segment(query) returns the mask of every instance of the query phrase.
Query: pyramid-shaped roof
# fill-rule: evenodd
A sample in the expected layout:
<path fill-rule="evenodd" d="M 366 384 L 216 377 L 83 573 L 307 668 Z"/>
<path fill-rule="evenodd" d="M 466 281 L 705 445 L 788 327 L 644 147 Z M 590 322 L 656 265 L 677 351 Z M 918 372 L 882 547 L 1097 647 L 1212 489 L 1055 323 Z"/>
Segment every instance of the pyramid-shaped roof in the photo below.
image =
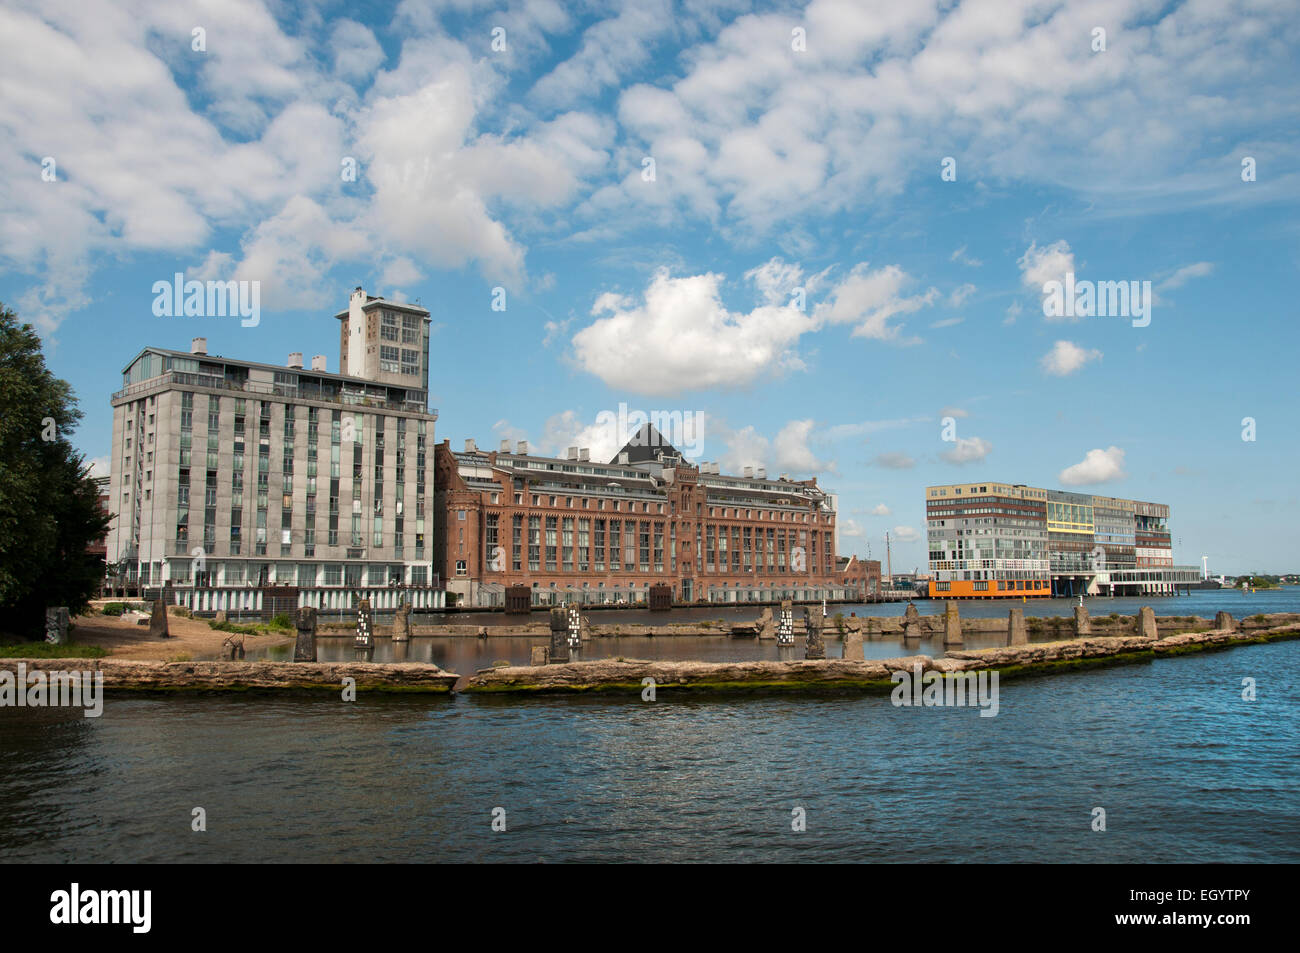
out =
<path fill-rule="evenodd" d="M 661 454 L 681 456 L 680 452 L 676 450 L 651 423 L 646 422 L 609 463 L 618 464 L 621 453 L 628 452 L 628 462 L 633 464 L 656 461 Z"/>

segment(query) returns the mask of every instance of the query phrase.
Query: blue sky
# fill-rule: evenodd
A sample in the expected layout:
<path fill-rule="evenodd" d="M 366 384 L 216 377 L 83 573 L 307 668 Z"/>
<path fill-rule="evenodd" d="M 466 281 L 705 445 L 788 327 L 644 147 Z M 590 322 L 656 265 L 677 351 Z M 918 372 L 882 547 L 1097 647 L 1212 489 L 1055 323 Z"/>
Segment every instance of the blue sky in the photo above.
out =
<path fill-rule="evenodd" d="M 1297 526 L 1296 318 L 1300 26 L 1289 3 L 1003 2 L 754 4 L 706 0 L 599 2 L 432 0 L 386 5 L 218 2 L 72 4 L 10 0 L 0 16 L 0 299 L 42 329 L 53 371 L 73 383 L 87 415 L 74 440 L 90 459 L 106 460 L 120 368 L 146 344 L 186 349 L 192 336 L 207 336 L 211 353 L 282 363 L 292 350 L 338 359 L 335 313 L 353 288 L 428 306 L 433 318 L 431 393 L 440 439 L 524 439 L 544 453 L 579 444 L 608 455 L 621 441 L 597 420 L 619 408 L 704 414 L 699 459 L 817 479 L 840 496 L 841 550 L 879 557 L 890 532 L 896 570 L 925 565 L 923 486 L 946 481 L 1006 480 L 1170 503 L 1177 562 L 1227 571 L 1300 569 L 1292 526 Z M 179 271 L 188 278 L 260 281 L 263 314 L 256 328 L 229 317 L 155 317 L 152 284 Z M 1048 319 L 1042 285 L 1069 272 L 1084 281 L 1150 281 L 1154 294 L 1148 326 L 1115 316 Z M 1256 440 L 1242 440 L 1244 417 L 1254 418 Z M 491 309 L 496 287 L 505 288 L 505 311 Z"/>

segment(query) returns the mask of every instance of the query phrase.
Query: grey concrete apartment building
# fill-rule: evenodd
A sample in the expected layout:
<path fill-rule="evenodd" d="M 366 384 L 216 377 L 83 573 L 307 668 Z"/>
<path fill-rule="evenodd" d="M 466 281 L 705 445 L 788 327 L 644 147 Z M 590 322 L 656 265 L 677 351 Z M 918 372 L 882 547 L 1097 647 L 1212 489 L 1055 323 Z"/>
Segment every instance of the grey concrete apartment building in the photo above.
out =
<path fill-rule="evenodd" d="M 445 593 L 433 565 L 434 433 L 437 412 L 428 407 L 429 311 L 371 296 L 358 287 L 340 314 L 341 373 L 329 373 L 323 354 L 304 367 L 301 352 L 276 365 L 208 354 L 205 338 L 195 338 L 189 352 L 146 346 L 125 367 L 123 388 L 113 395 L 113 453 L 109 494 L 115 518 L 108 537 L 106 560 L 130 590 L 170 586 L 179 602 L 201 611 L 262 608 L 263 592 L 287 593 L 294 603 L 328 609 L 349 607 L 362 594 L 377 608 L 390 608 L 403 599 L 416 608 L 442 608 Z"/>

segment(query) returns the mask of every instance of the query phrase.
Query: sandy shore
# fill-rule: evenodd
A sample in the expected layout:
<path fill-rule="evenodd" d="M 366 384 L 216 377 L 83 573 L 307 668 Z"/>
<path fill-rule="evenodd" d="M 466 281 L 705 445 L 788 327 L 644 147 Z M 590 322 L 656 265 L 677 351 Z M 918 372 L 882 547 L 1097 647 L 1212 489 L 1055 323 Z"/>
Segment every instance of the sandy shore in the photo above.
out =
<path fill-rule="evenodd" d="M 213 629 L 206 622 L 169 614 L 169 638 L 150 638 L 148 625 L 137 625 L 134 616 L 113 617 L 96 613 L 73 618 L 75 626 L 70 638 L 76 643 L 103 647 L 111 657 L 146 660 L 179 660 L 178 656 L 188 656 L 188 661 L 223 658 L 222 643 L 233 634 Z M 280 645 L 293 645 L 294 635 L 290 633 L 283 635 L 242 635 L 246 651 Z"/>

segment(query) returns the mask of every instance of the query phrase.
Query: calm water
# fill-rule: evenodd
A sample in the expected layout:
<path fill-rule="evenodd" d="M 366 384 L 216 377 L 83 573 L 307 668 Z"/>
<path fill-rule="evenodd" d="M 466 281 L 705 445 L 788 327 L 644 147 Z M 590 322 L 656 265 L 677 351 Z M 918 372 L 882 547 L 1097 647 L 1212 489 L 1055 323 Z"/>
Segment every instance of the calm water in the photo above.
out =
<path fill-rule="evenodd" d="M 595 639 L 583 646 L 583 659 L 626 657 L 640 659 L 735 661 L 802 657 L 802 638 L 794 649 L 779 649 L 774 642 L 718 636 L 683 636 L 675 637 L 627 637 Z M 380 637 L 372 660 L 381 662 L 397 660 L 429 662 L 466 676 L 499 661 L 528 664 L 532 646 L 549 642 L 548 636 L 510 638 L 418 637 L 405 646 Z M 1222 608 L 1237 618 L 1263 612 L 1300 612 L 1300 586 L 1246 596 L 1234 591 L 1198 591 L 1189 596 L 1154 600 L 1133 598 L 1090 599 L 1085 602 L 1094 617 L 1111 614 L 1134 615 L 1142 605 L 1152 605 L 1158 615 L 1213 617 Z M 730 610 L 708 609 L 676 610 L 669 615 L 631 610 L 591 614 L 593 619 L 601 623 L 724 620 L 728 623 L 756 618 L 760 611 L 752 607 Z M 911 654 L 942 655 L 942 636 L 904 645 L 899 637 L 865 641 L 864 650 L 866 658 L 887 658 Z M 322 661 L 343 661 L 355 659 L 351 635 L 318 639 L 318 658 Z M 1077 600 L 1042 600 L 1022 606 L 1031 617 L 1070 616 Z M 1012 603 L 963 602 L 958 607 L 965 618 L 1005 618 Z M 836 607 L 827 611 L 856 612 L 859 616 L 898 617 L 906 610 L 905 602 L 873 605 Z M 964 648 L 973 649 L 1005 645 L 1005 636 L 966 632 Z M 923 615 L 941 614 L 943 602 L 922 601 L 915 604 Z M 832 627 L 828 632 L 827 655 L 838 658 L 843 652 Z M 288 649 L 281 647 L 276 655 L 261 653 L 268 657 L 288 658 Z"/>
<path fill-rule="evenodd" d="M 1162 661 L 1002 683 L 999 716 L 981 719 L 976 709 L 896 708 L 881 697 L 660 699 L 618 698 L 315 700 L 232 696 L 111 698 L 98 721 L 67 712 L 0 708 L 0 861 L 258 862 L 263 861 L 915 861 L 1226 862 L 1300 861 L 1300 640 Z M 207 810 L 208 832 L 190 832 L 191 809 Z M 1091 810 L 1106 808 L 1108 831 L 1091 831 Z M 1258 681 L 1258 701 L 1240 699 L 1241 679 Z M 807 831 L 791 832 L 793 807 L 807 811 Z M 504 807 L 508 831 L 491 832 L 492 811 Z"/>
<path fill-rule="evenodd" d="M 1221 608 L 1238 616 L 1263 612 L 1300 612 L 1300 586 L 1289 586 L 1245 595 L 1235 590 L 1197 590 L 1175 597 L 1091 597 L 1084 600 L 1093 616 L 1115 612 L 1132 615 L 1143 605 L 1152 606 L 1157 615 L 1212 615 Z M 728 623 L 753 620 L 761 614 L 763 607 L 747 606 L 726 607 L 720 606 L 680 608 L 667 613 L 638 609 L 586 609 L 592 620 L 604 623 L 639 623 L 661 625 L 677 622 L 724 619 Z M 958 603 L 961 616 L 974 618 L 1005 618 L 1011 605 L 1021 606 L 1031 617 L 1071 616 L 1076 599 L 1037 599 L 1023 604 L 1007 600 L 963 601 Z M 494 613 L 437 613 L 418 617 L 419 624 L 460 624 L 491 625 L 517 623 L 521 617 Z M 906 602 L 869 604 L 828 604 L 828 614 L 840 613 L 874 617 L 896 617 L 904 615 Z M 917 599 L 914 604 L 922 615 L 942 615 L 944 603 L 939 600 Z M 536 621 L 545 621 L 545 613 L 535 611 L 530 617 Z M 324 617 L 334 621 L 338 615 L 330 613 Z M 798 614 L 803 607 L 796 605 L 795 610 Z"/>

